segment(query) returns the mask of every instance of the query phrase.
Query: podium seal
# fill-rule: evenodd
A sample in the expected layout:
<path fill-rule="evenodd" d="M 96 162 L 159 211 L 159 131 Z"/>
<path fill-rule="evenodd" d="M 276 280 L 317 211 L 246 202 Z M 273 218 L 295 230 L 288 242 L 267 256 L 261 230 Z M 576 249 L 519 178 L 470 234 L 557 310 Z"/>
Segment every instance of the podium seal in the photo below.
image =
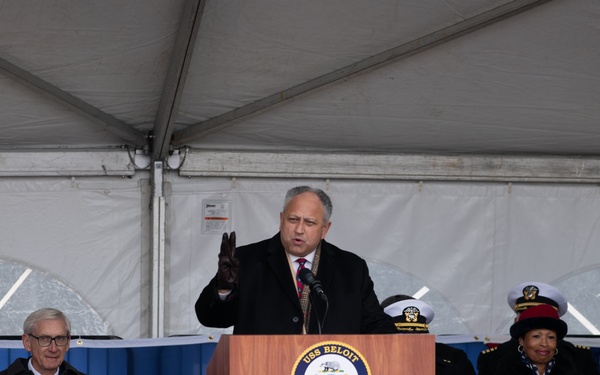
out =
<path fill-rule="evenodd" d="M 291 375 L 314 375 L 327 374 L 360 375 L 371 375 L 370 369 L 362 354 L 352 347 L 344 343 L 335 341 L 328 341 L 315 344 L 306 350 L 299 356 L 294 365 Z"/>

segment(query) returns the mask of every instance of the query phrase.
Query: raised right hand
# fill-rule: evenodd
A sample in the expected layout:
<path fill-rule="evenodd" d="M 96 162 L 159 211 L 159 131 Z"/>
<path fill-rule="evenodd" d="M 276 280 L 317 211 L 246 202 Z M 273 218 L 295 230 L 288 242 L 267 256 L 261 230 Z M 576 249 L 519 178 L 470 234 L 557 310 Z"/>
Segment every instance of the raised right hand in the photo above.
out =
<path fill-rule="evenodd" d="M 236 288 L 238 283 L 239 271 L 240 266 L 239 261 L 235 256 L 236 240 L 235 232 L 231 232 L 230 236 L 226 233 L 223 234 L 219 256 L 217 278 L 217 286 L 218 290 L 232 290 Z"/>

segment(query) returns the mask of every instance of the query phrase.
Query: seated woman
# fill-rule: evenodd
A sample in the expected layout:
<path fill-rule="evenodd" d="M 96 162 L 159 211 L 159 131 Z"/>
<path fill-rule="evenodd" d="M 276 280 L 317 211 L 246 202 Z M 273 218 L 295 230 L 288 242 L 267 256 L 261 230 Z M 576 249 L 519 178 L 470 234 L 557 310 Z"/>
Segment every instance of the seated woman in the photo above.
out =
<path fill-rule="evenodd" d="M 569 357 L 561 356 L 557 348 L 557 343 L 566 336 L 568 328 L 567 324 L 559 318 L 557 310 L 550 305 L 541 304 L 537 306 L 531 307 L 521 313 L 517 321 L 510 328 L 511 337 L 519 342 L 518 350 L 513 353 L 507 353 L 499 362 L 495 373 L 505 375 L 509 374 L 518 375 L 543 375 L 547 374 L 558 375 L 579 375 L 575 365 Z"/>

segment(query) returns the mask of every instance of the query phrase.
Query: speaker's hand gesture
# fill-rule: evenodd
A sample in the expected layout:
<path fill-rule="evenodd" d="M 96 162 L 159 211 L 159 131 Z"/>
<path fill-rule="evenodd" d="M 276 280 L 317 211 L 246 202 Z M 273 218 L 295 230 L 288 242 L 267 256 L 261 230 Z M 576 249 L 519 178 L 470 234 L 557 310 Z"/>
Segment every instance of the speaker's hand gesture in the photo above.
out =
<path fill-rule="evenodd" d="M 223 234 L 219 256 L 217 278 L 217 288 L 221 291 L 230 291 L 236 288 L 238 283 L 239 271 L 240 266 L 239 261 L 235 256 L 236 240 L 235 232 L 231 232 L 230 236 L 226 233 Z"/>

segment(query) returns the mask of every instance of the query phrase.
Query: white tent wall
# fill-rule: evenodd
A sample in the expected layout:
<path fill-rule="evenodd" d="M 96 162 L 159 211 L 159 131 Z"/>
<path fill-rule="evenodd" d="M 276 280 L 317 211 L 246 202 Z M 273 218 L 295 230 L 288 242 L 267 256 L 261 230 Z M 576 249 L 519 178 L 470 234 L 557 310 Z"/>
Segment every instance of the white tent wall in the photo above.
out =
<path fill-rule="evenodd" d="M 185 179 L 172 177 L 170 181 L 172 190 L 169 204 L 170 226 L 170 245 L 167 334 L 205 333 L 214 331 L 198 325 L 193 307 L 201 289 L 215 273 L 221 233 L 202 234 L 202 200 L 231 202 L 231 229 L 236 231 L 239 246 L 273 236 L 277 231 L 285 191 L 294 185 L 309 184 L 326 190 L 333 200 L 332 227 L 326 238 L 342 248 L 356 252 L 372 264 L 380 264 L 410 275 L 441 296 L 458 315 L 454 318 L 463 323 L 468 334 L 501 334 L 512 313 L 506 302 L 506 294 L 512 286 L 522 281 L 533 280 L 555 283 L 587 270 L 600 267 L 600 221 L 600 189 L 594 185 L 511 184 L 503 183 L 413 182 L 380 181 L 261 179 Z M 385 279 L 385 274 L 372 274 L 380 300 L 394 293 L 412 294 L 416 290 L 408 290 Z M 600 294 L 598 284 L 580 286 Z M 598 305 L 598 301 L 586 301 L 590 304 Z M 593 315 L 595 310 L 581 312 Z"/>
<path fill-rule="evenodd" d="M 22 178 L 0 179 L 0 235 L 3 240 L 1 260 L 13 262 L 45 274 L 63 283 L 82 299 L 88 307 L 96 312 L 106 324 L 108 331 L 99 333 L 130 338 L 135 338 L 148 335 L 148 304 L 141 301 L 148 298 L 148 252 L 143 245 L 144 226 L 147 221 L 148 179 L 111 177 L 95 178 Z M 63 300 L 55 294 L 58 290 L 48 290 L 49 285 L 38 285 L 38 290 L 27 286 L 26 281 L 21 287 L 32 292 L 24 296 L 17 291 L 0 312 L 6 319 L 6 314 L 13 314 L 20 325 L 29 313 L 40 306 L 44 301 L 73 315 L 80 313 L 63 304 Z M 74 334 L 99 334 L 91 327 L 86 327 L 86 322 L 80 322 L 72 316 Z M 25 299 L 24 311 L 13 311 L 10 305 L 19 299 Z M 8 290 L 2 290 L 3 298 Z M 10 334 L 21 334 L 19 330 Z"/>
<path fill-rule="evenodd" d="M 439 321 L 450 314 L 455 321 L 438 332 L 501 333 L 512 315 L 504 299 L 509 287 L 528 278 L 562 285 L 570 301 L 595 322 L 600 322 L 600 277 L 592 276 L 583 285 L 578 277 L 599 270 L 599 164 L 599 0 L 534 0 L 386 1 L 376 4 L 356 0 L 284 3 L 272 0 L 247 1 L 121 1 L 85 2 L 56 1 L 0 2 L 0 195 L 3 249 L 1 258 L 61 281 L 96 312 L 111 334 L 127 338 L 210 332 L 199 326 L 192 307 L 201 289 L 215 272 L 220 233 L 202 233 L 202 201 L 231 201 L 231 227 L 243 245 L 275 234 L 284 193 L 291 186 L 308 183 L 324 188 L 334 198 L 333 226 L 327 239 L 368 259 L 380 299 L 391 293 L 414 293 L 419 286 L 431 288 Z M 153 195 L 151 180 L 164 171 L 151 170 L 153 163 L 164 163 L 166 183 Z M 9 313 L 21 290 L 34 291 L 26 283 L 0 309 L 0 315 Z M 152 203 L 166 201 L 166 213 Z M 31 295 L 45 300 L 45 290 Z M 0 296 L 11 287 L 0 284 Z M 24 309 L 12 320 L 22 321 Z M 518 8 L 505 18 L 505 9 Z M 9 272 L 18 278 L 18 266 Z"/>
<path fill-rule="evenodd" d="M 221 332 L 198 325 L 193 306 L 200 291 L 214 274 L 222 231 L 203 232 L 203 202 L 229 202 L 231 210 L 227 230 L 235 230 L 241 246 L 276 234 L 285 191 L 294 185 L 308 184 L 322 188 L 330 194 L 334 203 L 333 224 L 327 238 L 340 247 L 357 253 L 369 262 L 379 300 L 396 293 L 414 294 L 424 285 L 439 299 L 430 300 L 437 312 L 436 321 L 452 320 L 454 324 L 436 326 L 437 334 L 454 333 L 475 335 L 504 333 L 512 314 L 505 301 L 507 291 L 518 282 L 532 280 L 548 282 L 559 286 L 578 310 L 598 327 L 600 306 L 597 272 L 600 267 L 600 219 L 600 188 L 594 184 L 537 184 L 533 183 L 400 181 L 251 178 L 185 178 L 169 171 L 165 175 L 166 220 L 165 297 L 164 336 Z M 152 256 L 150 244 L 154 235 L 150 223 L 150 184 L 142 171 L 133 177 L 17 178 L 0 180 L 1 234 L 4 240 L 2 260 L 21 264 L 62 282 L 92 309 L 108 329 L 104 333 L 127 338 L 151 337 Z M 11 304 L 19 298 L 35 299 L 29 309 L 55 291 L 44 289 L 37 291 L 24 284 L 21 296 L 17 293 L 0 309 L 0 314 L 14 314 L 20 323 L 29 311 L 13 312 Z M 588 333 L 570 316 L 568 320 L 573 333 Z M 74 333 L 85 334 L 89 327 L 74 325 Z M 597 273 L 585 282 L 576 278 L 589 272 Z M 57 308 L 71 309 L 57 301 Z"/>

